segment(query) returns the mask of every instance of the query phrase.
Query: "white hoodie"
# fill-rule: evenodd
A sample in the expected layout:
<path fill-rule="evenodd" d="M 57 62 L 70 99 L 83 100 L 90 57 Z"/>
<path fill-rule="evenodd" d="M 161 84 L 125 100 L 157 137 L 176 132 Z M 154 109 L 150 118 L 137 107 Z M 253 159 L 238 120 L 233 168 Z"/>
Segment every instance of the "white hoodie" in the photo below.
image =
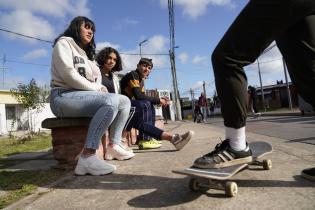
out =
<path fill-rule="evenodd" d="M 101 83 L 101 76 L 100 71 L 98 67 L 94 61 L 89 60 L 84 50 L 79 47 L 71 37 L 61 37 L 57 42 L 54 47 L 52 55 L 51 74 L 51 87 L 53 88 L 60 87 L 68 89 L 91 90 L 100 91 L 101 88 L 104 87 Z"/>

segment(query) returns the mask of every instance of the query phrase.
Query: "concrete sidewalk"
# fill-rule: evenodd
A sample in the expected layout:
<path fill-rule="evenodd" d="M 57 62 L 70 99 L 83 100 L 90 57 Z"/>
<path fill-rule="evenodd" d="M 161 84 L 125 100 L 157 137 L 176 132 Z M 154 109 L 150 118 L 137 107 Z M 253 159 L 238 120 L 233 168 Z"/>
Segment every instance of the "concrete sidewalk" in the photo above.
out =
<path fill-rule="evenodd" d="M 190 166 L 196 158 L 210 151 L 224 136 L 224 131 L 222 127 L 208 124 L 200 124 L 189 122 L 172 122 L 166 125 L 166 129 L 172 133 L 181 133 L 188 130 L 195 130 L 195 136 L 187 146 L 181 151 L 175 151 L 172 145 L 164 140 L 162 148 L 155 150 L 138 151 L 134 146 L 135 158 L 127 161 L 110 161 L 119 168 L 114 174 L 96 177 L 92 176 L 76 176 L 70 175 L 54 186 L 40 189 L 36 196 L 30 196 L 8 207 L 7 209 L 136 209 L 153 209 L 157 208 L 166 209 L 264 209 L 315 209 L 315 183 L 300 178 L 300 173 L 302 169 L 315 166 L 315 146 L 294 142 L 289 144 L 285 141 L 272 137 L 250 133 L 246 133 L 249 141 L 261 140 L 269 142 L 274 146 L 274 152 L 266 157 L 273 160 L 273 167 L 270 171 L 258 170 L 246 170 L 238 174 L 233 178 L 239 186 L 239 191 L 237 196 L 233 198 L 227 198 L 223 191 L 211 189 L 203 193 L 191 192 L 188 187 L 189 178 L 184 176 L 172 173 L 172 170 Z"/>

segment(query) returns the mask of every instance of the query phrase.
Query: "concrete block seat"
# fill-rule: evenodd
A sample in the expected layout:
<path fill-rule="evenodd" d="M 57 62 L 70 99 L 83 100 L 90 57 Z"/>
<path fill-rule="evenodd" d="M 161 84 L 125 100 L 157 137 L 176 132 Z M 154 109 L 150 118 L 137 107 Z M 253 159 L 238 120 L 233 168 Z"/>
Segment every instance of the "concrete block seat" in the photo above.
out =
<path fill-rule="evenodd" d="M 77 162 L 79 156 L 83 149 L 85 143 L 89 124 L 92 118 L 46 118 L 42 123 L 43 128 L 51 129 L 52 142 L 53 152 L 54 157 L 58 162 L 58 168 L 65 169 L 73 169 Z M 99 158 L 103 159 L 104 153 L 103 144 L 101 144 L 97 152 Z"/>
<path fill-rule="evenodd" d="M 65 169 L 73 169 L 77 162 L 78 158 L 84 147 L 88 130 L 88 128 L 91 118 L 46 118 L 42 123 L 43 128 L 51 129 L 53 153 L 54 158 L 59 162 L 56 168 Z M 100 146 L 98 150 L 97 149 L 97 154 L 100 159 L 104 159 L 106 149 L 108 142 L 108 134 L 103 136 Z M 132 129 L 128 136 L 126 144 L 130 146 L 136 143 L 137 129 Z M 164 122 L 163 117 L 157 115 L 155 125 L 163 130 L 164 127 Z"/>

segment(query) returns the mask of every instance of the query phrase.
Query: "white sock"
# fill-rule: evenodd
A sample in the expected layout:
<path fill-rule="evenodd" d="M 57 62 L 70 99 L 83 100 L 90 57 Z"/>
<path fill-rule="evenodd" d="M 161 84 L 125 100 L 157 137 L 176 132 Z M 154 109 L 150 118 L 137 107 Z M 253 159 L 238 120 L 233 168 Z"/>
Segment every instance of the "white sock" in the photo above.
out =
<path fill-rule="evenodd" d="M 232 149 L 237 151 L 241 151 L 246 149 L 246 142 L 245 125 L 244 127 L 237 129 L 229 127 L 225 127 L 225 131 L 226 139 L 229 139 L 229 143 Z"/>

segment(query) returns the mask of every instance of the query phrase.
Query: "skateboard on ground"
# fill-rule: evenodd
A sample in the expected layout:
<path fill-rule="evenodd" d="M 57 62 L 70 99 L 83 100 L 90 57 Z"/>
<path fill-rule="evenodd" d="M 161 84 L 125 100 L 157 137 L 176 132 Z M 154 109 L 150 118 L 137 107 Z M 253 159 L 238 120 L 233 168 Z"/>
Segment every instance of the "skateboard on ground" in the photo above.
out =
<path fill-rule="evenodd" d="M 272 167 L 272 161 L 269 159 L 265 159 L 261 160 L 261 158 L 267 154 L 272 152 L 272 145 L 266 142 L 258 141 L 249 143 L 249 147 L 251 148 L 253 156 L 253 160 L 251 163 L 235 165 L 223 168 L 203 169 L 192 167 L 187 168 L 179 170 L 174 170 L 171 172 L 175 173 L 190 176 L 192 176 L 189 183 L 189 188 L 193 191 L 205 191 L 209 189 L 215 189 L 224 190 L 226 195 L 230 197 L 233 197 L 237 195 L 238 189 L 236 182 L 230 181 L 228 180 L 239 172 L 247 168 L 251 165 L 262 166 L 266 170 L 270 170 Z"/>

